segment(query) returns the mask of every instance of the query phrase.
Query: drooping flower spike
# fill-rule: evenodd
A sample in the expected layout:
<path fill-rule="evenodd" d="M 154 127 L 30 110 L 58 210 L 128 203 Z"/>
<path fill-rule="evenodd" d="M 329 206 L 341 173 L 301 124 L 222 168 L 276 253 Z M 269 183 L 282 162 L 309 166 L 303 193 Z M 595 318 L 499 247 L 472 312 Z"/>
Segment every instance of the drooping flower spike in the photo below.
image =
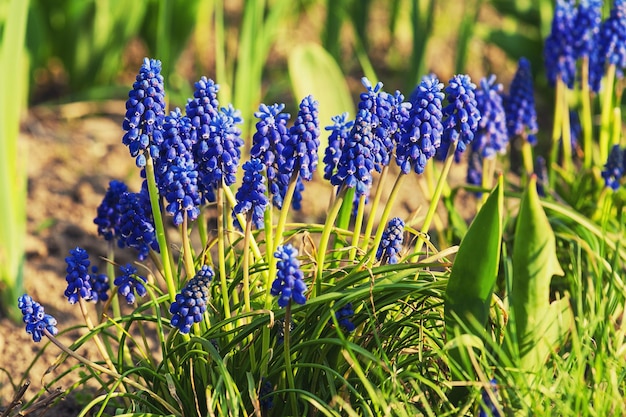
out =
<path fill-rule="evenodd" d="M 137 167 L 143 167 L 146 163 L 146 157 L 144 153 L 149 150 L 152 156 L 156 158 L 158 154 L 158 146 L 162 140 L 162 133 L 161 128 L 162 120 L 165 115 L 165 105 L 163 79 L 161 73 L 161 61 L 145 58 L 131 90 L 126 105 L 126 114 L 123 123 L 124 134 L 122 142 L 128 146 L 131 156 L 135 157 Z"/>
<path fill-rule="evenodd" d="M 26 332 L 32 335 L 34 342 L 40 342 L 44 334 L 44 330 L 47 330 L 50 334 L 54 336 L 58 334 L 57 321 L 53 316 L 46 314 L 43 307 L 32 299 L 29 295 L 25 294 L 18 298 L 18 307 L 21 311 L 23 316 L 23 321 L 26 325 Z"/>
<path fill-rule="evenodd" d="M 214 272 L 210 266 L 204 265 L 176 296 L 175 300 L 171 305 L 169 310 L 172 315 L 171 322 L 172 326 L 178 328 L 181 333 L 189 333 L 194 323 L 198 323 L 202 321 L 203 315 L 206 310 L 209 295 L 208 288 L 214 276 Z"/>
<path fill-rule="evenodd" d="M 117 289 L 119 295 L 125 297 L 128 304 L 133 304 L 136 299 L 135 293 L 138 297 L 143 297 L 147 292 L 144 284 L 147 282 L 146 278 L 138 274 L 136 268 L 130 264 L 126 264 L 125 266 L 119 266 L 122 274 L 115 278 L 114 283 Z"/>
<path fill-rule="evenodd" d="M 278 259 L 277 266 L 277 275 L 272 284 L 271 295 L 278 296 L 278 305 L 283 308 L 287 306 L 291 300 L 298 304 L 305 304 L 306 300 L 305 292 L 306 288 L 303 278 L 303 273 L 300 268 L 300 263 L 297 258 L 298 253 L 297 249 L 290 244 L 277 247 L 274 257 Z"/>

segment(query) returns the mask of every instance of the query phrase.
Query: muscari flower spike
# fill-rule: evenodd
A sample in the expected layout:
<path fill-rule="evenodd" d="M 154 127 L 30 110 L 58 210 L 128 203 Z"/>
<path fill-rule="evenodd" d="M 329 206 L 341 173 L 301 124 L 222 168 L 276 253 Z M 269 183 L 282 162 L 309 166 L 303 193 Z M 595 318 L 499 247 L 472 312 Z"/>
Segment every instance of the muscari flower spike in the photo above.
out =
<path fill-rule="evenodd" d="M 270 295 L 279 296 L 277 304 L 281 307 L 286 307 L 292 299 L 296 304 L 305 304 L 306 300 L 305 292 L 306 288 L 303 278 L 303 274 L 300 268 L 300 262 L 297 260 L 298 250 L 290 244 L 277 247 L 274 257 L 278 259 L 277 266 L 277 274 L 276 278 L 273 282 Z"/>
<path fill-rule="evenodd" d="M 309 95 L 301 101 L 297 117 L 293 125 L 289 130 L 289 136 L 282 151 L 283 163 L 280 167 L 280 173 L 291 176 L 295 169 L 299 169 L 299 177 L 306 181 L 311 181 L 314 172 L 318 163 L 318 149 L 320 144 L 319 137 L 320 136 L 318 102 L 314 100 L 313 96 Z"/>
<path fill-rule="evenodd" d="M 376 259 L 388 264 L 395 264 L 398 262 L 403 243 L 404 223 L 402 219 L 395 217 L 389 221 L 387 227 L 383 232 L 381 241 L 377 250 Z"/>
<path fill-rule="evenodd" d="M 626 0 L 615 0 L 611 9 L 610 15 L 602 24 L 600 28 L 599 41 L 599 58 L 596 65 L 602 68 L 601 74 L 604 73 L 604 65 L 615 65 L 617 77 L 623 78 L 623 69 L 626 68 Z"/>
<path fill-rule="evenodd" d="M 443 85 L 434 74 L 424 76 L 412 95 L 412 105 L 407 119 L 404 124 L 401 138 L 398 142 L 396 150 L 396 162 L 404 174 L 408 174 L 412 170 L 419 174 L 423 173 L 427 160 L 433 157 L 441 144 L 441 138 L 443 133 L 442 116 L 442 102 L 444 95 L 442 91 Z"/>
<path fill-rule="evenodd" d="M 576 28 L 575 29 L 577 12 L 574 0 L 557 0 L 550 34 L 545 41 L 543 54 L 548 81 L 554 86 L 559 77 L 570 89 L 574 85 L 576 70 L 576 46 L 578 42 Z"/>
<path fill-rule="evenodd" d="M 265 178 L 262 174 L 264 167 L 260 160 L 255 157 L 243 164 L 244 175 L 241 186 L 236 194 L 236 198 L 237 202 L 233 210 L 233 217 L 237 225 L 241 227 L 235 216 L 241 213 L 245 214 L 251 211 L 252 215 L 252 223 L 259 229 L 263 228 L 264 213 L 269 203 L 266 193 Z"/>
<path fill-rule="evenodd" d="M 468 167 L 466 179 L 467 183 L 471 185 L 482 186 L 482 178 L 483 158 L 480 152 L 475 151 L 471 150 L 469 154 L 468 163 Z"/>
<path fill-rule="evenodd" d="M 383 166 L 389 165 L 391 155 L 395 146 L 393 139 L 397 136 L 391 134 L 396 132 L 398 127 L 394 108 L 397 104 L 397 98 L 381 90 L 384 85 L 379 81 L 375 86 L 364 76 L 361 81 L 366 90 L 360 94 L 360 100 L 358 105 L 359 111 L 364 110 L 370 113 L 369 122 L 372 133 L 372 156 L 374 163 L 374 168 L 377 172 L 381 172 Z M 404 97 L 400 94 L 402 101 Z"/>
<path fill-rule="evenodd" d="M 32 335 L 34 342 L 40 342 L 44 334 L 44 330 L 47 330 L 50 334 L 54 336 L 58 334 L 58 329 L 56 328 L 57 322 L 53 316 L 46 314 L 43 307 L 32 299 L 29 295 L 25 294 L 18 298 L 18 308 L 20 308 L 23 316 L 23 321 L 26 325 L 26 332 Z"/>
<path fill-rule="evenodd" d="M 110 288 L 109 279 L 107 275 L 99 273 L 99 269 L 95 266 L 92 266 L 90 275 L 90 284 L 92 288 L 92 302 L 105 301 L 109 298 L 108 292 Z"/>
<path fill-rule="evenodd" d="M 324 179 L 330 180 L 336 169 L 341 155 L 341 151 L 345 143 L 347 137 L 355 121 L 349 121 L 347 112 L 330 118 L 334 125 L 325 127 L 325 130 L 332 131 L 328 139 L 328 143 L 323 160 L 324 164 Z"/>
<path fill-rule="evenodd" d="M 261 408 L 265 410 L 271 409 L 274 405 L 273 401 L 274 399 L 273 386 L 270 380 L 264 377 L 261 379 L 261 384 L 258 395 Z"/>
<path fill-rule="evenodd" d="M 165 208 L 166 212 L 173 217 L 174 225 L 182 225 L 185 213 L 190 221 L 196 220 L 200 212 L 201 197 L 198 185 L 198 170 L 192 154 L 193 141 L 191 135 L 192 126 L 190 118 L 181 114 L 180 109 L 177 108 L 164 118 L 163 129 L 163 141 L 160 147 L 160 157 L 155 164 L 155 175 L 160 194 L 165 197 L 168 203 Z"/>
<path fill-rule="evenodd" d="M 490 390 L 493 396 L 497 396 L 497 382 L 494 377 L 490 382 L 490 388 L 483 388 L 481 393 L 482 401 L 479 413 L 479 417 L 501 417 L 497 407 L 493 402 L 487 390 Z"/>
<path fill-rule="evenodd" d="M 501 93 L 503 89 L 501 83 L 495 84 L 496 76 L 492 74 L 490 77 L 481 79 L 480 84 L 481 88 L 476 93 L 476 99 L 478 110 L 481 115 L 475 139 L 472 143 L 473 150 L 481 153 L 482 158 L 491 158 L 495 157 L 497 153 L 504 153 L 509 140 L 506 122 L 506 116 Z"/>
<path fill-rule="evenodd" d="M 601 174 L 605 181 L 605 186 L 617 191 L 620 186 L 620 181 L 624 174 L 625 164 L 624 158 L 626 155 L 626 151 L 618 145 L 614 145 L 611 150 L 604 168 Z"/>
<path fill-rule="evenodd" d="M 118 246 L 122 248 L 126 246 L 131 247 L 138 250 L 138 260 L 144 260 L 151 249 L 158 252 L 159 248 L 154 225 L 150 208 L 150 203 L 148 193 L 143 187 L 140 193 L 133 193 L 127 192 L 122 194 L 120 198 L 120 211 L 121 213 L 119 231 Z"/>
<path fill-rule="evenodd" d="M 509 137 L 521 136 L 525 138 L 531 145 L 535 145 L 537 141 L 535 136 L 538 131 L 537 118 L 533 89 L 533 83 L 530 62 L 525 58 L 520 58 L 517 70 L 511 83 L 509 95 L 504 97 L 504 106 Z"/>
<path fill-rule="evenodd" d="M 158 157 L 158 146 L 162 139 L 161 125 L 165 112 L 165 107 L 163 78 L 161 74 L 161 61 L 145 58 L 131 90 L 126 105 L 126 112 L 123 127 L 125 132 L 122 142 L 128 146 L 131 156 L 135 157 L 137 167 L 143 167 L 146 163 L 145 151 L 149 150 L 152 157 Z"/>
<path fill-rule="evenodd" d="M 265 165 L 268 184 L 269 193 L 272 197 L 272 204 L 281 210 L 289 181 L 289 175 L 280 173 L 280 168 L 284 164 L 283 149 L 290 139 L 290 129 L 286 126 L 291 115 L 282 112 L 285 106 L 283 103 L 270 105 L 261 104 L 258 112 L 253 113 L 259 120 L 256 124 L 256 131 L 253 136 L 253 142 L 250 154 L 252 158 L 257 158 Z"/>
<path fill-rule="evenodd" d="M 468 75 L 461 74 L 453 77 L 445 88 L 446 97 L 448 104 L 442 109 L 443 119 L 443 127 L 442 144 L 437 150 L 437 157 L 442 160 L 446 158 L 449 148 L 452 143 L 456 143 L 455 159 L 459 159 L 461 154 L 473 140 L 475 136 L 481 116 L 477 106 L 474 92 L 476 87 L 472 82 Z"/>
<path fill-rule="evenodd" d="M 355 330 L 355 326 L 351 320 L 354 315 L 354 311 L 353 308 L 352 303 L 348 303 L 335 312 L 335 316 L 340 326 L 344 328 L 347 332 L 351 332 Z"/>
<path fill-rule="evenodd" d="M 147 292 L 144 284 L 147 282 L 146 278 L 137 274 L 137 269 L 129 263 L 124 266 L 119 266 L 122 274 L 115 278 L 114 284 L 118 289 L 118 294 L 124 297 L 129 305 L 135 302 L 136 298 L 135 294 L 140 297 L 143 297 Z"/>
<path fill-rule="evenodd" d="M 597 48 L 598 36 L 602 19 L 602 10 L 603 0 L 580 0 L 575 16 L 574 28 L 575 32 L 574 37 L 576 41 L 575 49 L 577 58 L 589 57 L 593 54 L 593 50 Z"/>
<path fill-rule="evenodd" d="M 105 240 L 110 241 L 116 239 L 119 232 L 119 227 L 121 214 L 119 201 L 121 194 L 128 191 L 128 188 L 125 183 L 113 179 L 109 184 L 109 186 L 101 203 L 97 209 L 97 216 L 94 220 L 94 222 L 97 226 L 98 235 L 103 236 Z"/>
<path fill-rule="evenodd" d="M 214 276 L 214 272 L 210 266 L 204 265 L 176 296 L 174 301 L 171 305 L 169 310 L 172 315 L 171 322 L 172 326 L 178 328 L 180 332 L 185 334 L 189 333 L 193 324 L 201 322 L 207 305 L 209 293 L 208 288 Z"/>
<path fill-rule="evenodd" d="M 70 304 L 74 304 L 81 298 L 88 301 L 93 299 L 93 292 L 89 270 L 90 263 L 88 254 L 86 250 L 79 247 L 70 250 L 70 256 L 66 257 L 65 260 L 67 265 L 66 270 L 67 273 L 66 278 L 68 285 L 64 293 Z"/>

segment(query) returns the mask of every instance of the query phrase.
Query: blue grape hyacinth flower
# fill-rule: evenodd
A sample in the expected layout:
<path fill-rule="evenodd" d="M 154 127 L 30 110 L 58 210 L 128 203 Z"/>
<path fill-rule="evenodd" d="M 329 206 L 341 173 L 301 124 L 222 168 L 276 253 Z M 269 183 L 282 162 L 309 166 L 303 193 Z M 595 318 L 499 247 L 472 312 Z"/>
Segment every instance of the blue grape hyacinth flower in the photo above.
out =
<path fill-rule="evenodd" d="M 404 228 L 405 225 L 403 220 L 397 217 L 395 217 L 388 222 L 387 226 L 382 235 L 382 238 L 376 253 L 376 259 L 384 263 L 395 264 L 399 261 L 399 255 L 402 249 Z"/>
<path fill-rule="evenodd" d="M 480 152 L 475 151 L 471 150 L 469 154 L 466 180 L 468 184 L 478 186 L 482 186 L 483 164 L 483 158 Z M 478 193 L 476 194 L 480 195 L 483 193 Z"/>
<path fill-rule="evenodd" d="M 161 61 L 145 58 L 131 90 L 128 95 L 129 97 L 126 103 L 126 112 L 123 127 L 125 132 L 122 142 L 128 146 L 131 156 L 135 157 L 137 167 L 143 167 L 146 163 L 145 151 L 149 150 L 151 155 L 156 158 L 158 154 L 158 146 L 162 139 L 161 123 L 165 113 L 165 106 L 163 78 L 161 74 Z"/>
<path fill-rule="evenodd" d="M 147 282 L 146 278 L 138 274 L 136 268 L 130 264 L 125 265 L 120 267 L 122 274 L 115 278 L 114 283 L 118 290 L 118 295 L 125 297 L 128 304 L 133 304 L 136 299 L 135 293 L 138 297 L 142 297 L 148 293 L 144 284 Z"/>
<path fill-rule="evenodd" d="M 261 381 L 261 385 L 259 391 L 259 401 L 260 405 L 263 410 L 267 410 L 272 408 L 274 404 L 273 401 L 274 399 L 273 386 L 270 380 L 264 377 L 263 377 Z"/>
<path fill-rule="evenodd" d="M 204 312 L 206 311 L 209 293 L 208 288 L 214 276 L 214 272 L 210 266 L 204 265 L 176 296 L 174 301 L 171 305 L 169 310 L 172 315 L 170 323 L 174 327 L 178 328 L 180 332 L 185 334 L 189 333 L 194 323 L 198 323 L 202 321 Z"/>
<path fill-rule="evenodd" d="M 491 75 L 490 77 L 481 79 L 480 84 L 480 88 L 476 93 L 476 99 L 478 110 L 481 115 L 475 139 L 472 143 L 472 149 L 477 152 L 480 152 L 483 158 L 491 158 L 495 157 L 497 153 L 505 153 L 509 139 L 506 121 L 506 113 L 504 109 L 502 96 L 501 94 L 503 89 L 502 84 L 496 83 L 496 75 Z"/>
<path fill-rule="evenodd" d="M 285 175 L 291 175 L 295 169 L 299 170 L 299 175 L 302 180 L 311 181 L 314 172 L 318 163 L 318 149 L 320 144 L 319 137 L 320 136 L 318 102 L 314 100 L 313 96 L 309 95 L 301 101 L 297 117 L 293 125 L 289 130 L 289 135 L 282 152 L 283 162 L 280 168 L 280 172 Z"/>
<path fill-rule="evenodd" d="M 623 78 L 623 69 L 626 68 L 626 0 L 615 0 L 611 9 L 610 15 L 602 24 L 600 28 L 599 41 L 599 50 L 601 65 L 615 65 L 616 69 L 616 73 L 619 78 Z"/>
<path fill-rule="evenodd" d="M 274 257 L 278 259 L 277 266 L 277 278 L 272 282 L 271 295 L 278 296 L 278 306 L 285 308 L 292 300 L 298 304 L 306 304 L 306 298 L 305 294 L 306 288 L 303 278 L 303 273 L 300 268 L 300 263 L 297 258 L 298 253 L 297 249 L 290 244 L 277 247 Z"/>
<path fill-rule="evenodd" d="M 88 254 L 86 250 L 80 247 L 77 247 L 70 250 L 70 256 L 66 257 L 65 260 L 67 265 L 66 269 L 67 275 L 66 274 L 67 287 L 64 293 L 70 304 L 75 304 L 81 298 L 87 301 L 93 299 L 93 290 L 91 284 L 91 278 L 89 274 L 89 269 L 90 263 Z"/>
<path fill-rule="evenodd" d="M 442 116 L 443 85 L 434 74 L 424 76 L 412 95 L 412 105 L 407 119 L 402 130 L 402 135 L 397 144 L 396 153 L 396 163 L 404 174 L 408 174 L 412 170 L 419 174 L 423 173 L 428 159 L 432 158 L 441 144 L 441 138 L 443 133 Z"/>
<path fill-rule="evenodd" d="M 26 325 L 26 332 L 32 335 L 34 342 L 40 342 L 44 334 L 44 330 L 47 330 L 50 334 L 54 336 L 58 334 L 58 329 L 56 328 L 57 322 L 53 316 L 46 314 L 43 307 L 32 299 L 29 295 L 25 294 L 18 298 L 18 307 L 21 311 L 23 316 L 23 321 Z"/>
<path fill-rule="evenodd" d="M 610 187 L 611 189 L 616 190 L 620 187 L 620 181 L 624 174 L 625 164 L 624 158 L 626 154 L 625 150 L 618 145 L 614 145 L 611 150 L 604 168 L 601 174 L 605 181 L 606 187 Z"/>
<path fill-rule="evenodd" d="M 109 186 L 101 203 L 97 209 L 97 217 L 93 220 L 97 227 L 98 234 L 108 241 L 112 241 L 118 238 L 121 213 L 120 200 L 121 194 L 128 191 L 128 188 L 125 183 L 113 179 L 109 184 Z"/>
<path fill-rule="evenodd" d="M 109 279 L 106 274 L 99 273 L 99 270 L 97 266 L 92 266 L 90 275 L 90 282 L 92 289 L 92 302 L 105 301 L 109 298 L 108 292 L 110 288 Z"/>
<path fill-rule="evenodd" d="M 552 22 L 551 31 L 544 44 L 544 61 L 548 80 L 551 85 L 555 85 L 559 77 L 570 89 L 574 85 L 576 73 L 576 65 L 577 55 L 576 46 L 579 40 L 576 37 L 578 34 L 575 27 L 577 10 L 575 6 L 575 1 L 571 0 L 557 0 L 554 15 Z"/>
<path fill-rule="evenodd" d="M 470 76 L 463 74 L 453 76 L 444 90 L 446 94 L 447 104 L 442 110 L 443 118 L 443 128 L 442 143 L 437 152 L 438 158 L 442 160 L 446 158 L 450 145 L 456 142 L 456 150 L 455 155 L 458 160 L 460 155 L 474 139 L 481 116 L 477 106 L 475 95 L 476 86 L 472 82 Z"/>
<path fill-rule="evenodd" d="M 180 109 L 177 108 L 164 118 L 163 129 L 163 141 L 160 147 L 160 156 L 155 165 L 155 175 L 160 194 L 165 197 L 167 204 L 164 210 L 173 217 L 173 224 L 182 225 L 185 213 L 190 221 L 196 220 L 200 213 L 199 207 L 201 203 L 201 198 L 198 183 L 199 174 L 192 153 L 193 141 L 191 136 L 192 126 L 191 121 L 188 117 L 181 114 Z"/>
<path fill-rule="evenodd" d="M 323 160 L 324 164 L 324 179 L 329 180 L 335 172 L 341 155 L 341 151 L 346 141 L 346 139 L 355 121 L 349 121 L 347 112 L 338 115 L 330 118 L 334 125 L 325 127 L 325 130 L 331 131 Z"/>
<path fill-rule="evenodd" d="M 335 312 L 335 316 L 340 326 L 345 329 L 349 333 L 355 330 L 355 326 L 351 320 L 354 315 L 354 311 L 352 303 L 347 303 Z"/>
<path fill-rule="evenodd" d="M 127 192 L 122 194 L 120 198 L 120 213 L 121 211 L 118 242 L 118 246 L 122 248 L 126 246 L 134 248 L 138 251 L 138 259 L 143 260 L 147 257 L 150 250 L 159 251 L 158 242 L 156 238 L 155 228 L 150 207 L 150 203 L 147 189 L 143 188 L 140 193 L 133 193 Z"/>
<path fill-rule="evenodd" d="M 533 82 L 530 62 L 525 58 L 521 57 L 518 63 L 518 68 L 511 83 L 509 95 L 504 97 L 504 106 L 509 139 L 517 136 L 524 137 L 532 145 L 536 144 L 536 135 L 538 131 L 537 118 L 534 96 Z"/>
<path fill-rule="evenodd" d="M 244 174 L 241 186 L 236 194 L 236 198 L 237 202 L 233 210 L 233 216 L 235 219 L 235 223 L 241 227 L 236 219 L 236 215 L 241 213 L 245 214 L 250 212 L 252 213 L 252 223 L 259 229 L 263 228 L 264 213 L 269 203 L 266 193 L 265 178 L 262 174 L 264 166 L 258 158 L 253 158 L 243 165 Z"/>
<path fill-rule="evenodd" d="M 497 389 L 497 382 L 495 378 L 490 381 L 490 388 L 483 388 L 481 394 L 482 402 L 479 413 L 479 417 L 501 417 L 501 415 L 496 404 L 493 403 L 492 398 L 488 391 L 489 389 L 494 397 L 497 397 L 498 390 Z"/>

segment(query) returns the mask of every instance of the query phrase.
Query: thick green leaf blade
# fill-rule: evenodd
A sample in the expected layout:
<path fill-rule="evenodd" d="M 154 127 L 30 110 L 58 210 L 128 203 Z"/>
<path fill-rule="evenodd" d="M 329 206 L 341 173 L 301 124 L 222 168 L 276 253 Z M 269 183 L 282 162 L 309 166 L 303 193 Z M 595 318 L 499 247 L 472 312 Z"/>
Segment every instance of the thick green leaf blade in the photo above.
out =
<path fill-rule="evenodd" d="M 503 181 L 501 176 L 497 185 L 473 221 L 461 243 L 454 262 L 446 291 L 445 308 L 446 331 L 449 339 L 455 335 L 454 327 L 460 324 L 472 328 L 476 322 L 484 327 L 488 318 L 491 299 L 497 276 L 500 258 L 503 227 Z M 478 337 L 483 333 L 476 329 Z M 458 323 L 457 318 L 463 323 Z"/>
<path fill-rule="evenodd" d="M 319 103 L 319 112 L 320 128 L 323 132 L 325 126 L 332 126 L 331 117 L 347 111 L 353 119 L 354 115 L 354 106 L 347 83 L 337 63 L 324 48 L 316 44 L 310 43 L 296 46 L 291 52 L 288 63 L 289 73 L 294 94 L 298 101 L 311 94 Z M 327 135 L 322 133 L 320 140 L 319 156 L 321 161 L 327 145 Z"/>
<path fill-rule="evenodd" d="M 513 276 L 511 286 L 510 300 L 512 309 L 511 319 L 514 327 L 522 367 L 530 371 L 543 364 L 552 346 L 560 340 L 569 327 L 568 300 L 562 299 L 550 304 L 550 283 L 553 275 L 564 275 L 556 254 L 556 239 L 547 217 L 542 207 L 536 188 L 536 178 L 532 177 L 521 203 L 517 221 L 513 257 Z"/>

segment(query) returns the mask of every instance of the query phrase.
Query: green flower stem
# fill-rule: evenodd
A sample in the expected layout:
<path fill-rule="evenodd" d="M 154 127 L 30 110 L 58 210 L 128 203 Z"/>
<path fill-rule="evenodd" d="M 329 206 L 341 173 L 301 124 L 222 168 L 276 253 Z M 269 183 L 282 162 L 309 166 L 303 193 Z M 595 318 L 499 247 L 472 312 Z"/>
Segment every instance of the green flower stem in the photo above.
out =
<path fill-rule="evenodd" d="M 234 195 L 229 187 L 224 185 L 220 188 L 222 189 L 227 200 L 229 205 L 233 208 L 236 204 L 236 200 Z M 263 255 L 262 255 L 258 245 L 254 237 L 251 237 L 250 243 L 251 245 L 250 247 L 256 259 L 263 259 Z M 245 217 L 240 213 L 235 216 L 241 225 L 246 224 Z"/>
<path fill-rule="evenodd" d="M 200 241 L 201 247 L 204 248 L 206 247 L 208 240 L 208 235 L 207 231 L 206 220 L 202 214 L 201 213 L 196 224 L 197 224 Z M 202 209 L 201 212 L 202 213 Z"/>
<path fill-rule="evenodd" d="M 371 208 L 368 220 L 364 234 L 364 238 L 362 243 L 360 247 L 362 251 L 366 251 L 370 241 L 376 215 L 382 194 L 384 186 L 389 169 L 388 165 L 383 167 L 377 186 L 374 199 Z"/>
<path fill-rule="evenodd" d="M 557 161 L 559 148 L 559 141 L 561 137 L 562 121 L 562 105 L 561 107 L 563 91 L 566 87 L 558 75 L 555 87 L 555 101 L 553 126 L 552 137 L 552 149 L 550 154 L 549 175 L 549 181 L 550 189 L 554 189 L 556 177 L 556 171 L 550 168 L 555 165 Z"/>
<path fill-rule="evenodd" d="M 62 351 L 71 357 L 72 357 L 89 368 L 96 370 L 113 378 L 120 380 L 142 392 L 146 393 L 171 413 L 176 416 L 181 416 L 181 412 L 166 402 L 163 398 L 152 391 L 146 386 L 142 385 L 131 379 L 116 372 L 89 360 L 68 348 L 57 339 L 46 329 L 42 331 L 50 341 Z"/>
<path fill-rule="evenodd" d="M 347 190 L 346 186 L 341 186 L 340 191 L 335 200 L 332 207 L 329 211 L 323 228 L 317 253 L 317 271 L 314 290 L 311 298 L 321 294 L 321 289 L 326 253 L 328 247 L 330 235 L 335 221 L 339 212 Z"/>
<path fill-rule="evenodd" d="M 225 319 L 231 318 L 230 301 L 227 282 L 225 253 L 225 237 L 224 218 L 224 194 L 223 190 L 226 186 L 222 183 L 222 187 L 217 188 L 217 197 L 216 195 L 218 213 L 217 217 L 218 237 L 217 243 L 218 247 L 218 265 L 220 276 L 221 293 Z"/>
<path fill-rule="evenodd" d="M 419 236 L 414 249 L 414 254 L 418 254 L 422 249 L 425 242 L 424 238 L 428 233 L 436 211 L 443 190 L 451 167 L 454 160 L 454 155 L 458 144 L 454 141 L 450 146 L 440 175 L 430 203 L 428 212 L 427 213 Z"/>
<path fill-rule="evenodd" d="M 568 98 L 568 94 L 569 90 L 564 87 L 562 97 L 562 134 L 562 140 L 563 156 L 562 165 L 563 169 L 567 174 L 571 173 L 572 155 L 571 135 L 570 120 Z"/>
<path fill-rule="evenodd" d="M 282 208 L 280 212 L 278 223 L 276 229 L 274 239 L 274 244 L 272 248 L 272 254 L 281 243 L 282 245 L 282 235 L 284 231 L 288 213 L 289 213 L 292 200 L 295 189 L 297 184 L 297 180 L 299 173 L 299 168 L 300 167 L 296 166 L 291 176 L 285 196 L 284 196 Z M 273 257 L 273 262 L 276 263 L 276 261 Z"/>
<path fill-rule="evenodd" d="M 284 321 L 284 349 L 285 371 L 288 384 L 290 391 L 289 395 L 291 404 L 292 414 L 294 416 L 299 416 L 296 393 L 295 392 L 295 385 L 293 372 L 291 364 L 290 341 L 291 301 L 291 299 L 287 306 Z"/>
<path fill-rule="evenodd" d="M 617 106 L 613 110 L 613 119 L 611 137 L 611 142 L 612 146 L 616 145 L 620 145 L 621 141 L 622 130 L 621 113 L 621 108 Z"/>
<path fill-rule="evenodd" d="M 387 221 L 396 198 L 403 182 L 404 178 L 406 178 L 406 174 L 400 173 L 397 178 L 391 191 L 381 217 L 373 243 L 372 247 L 373 251 L 369 259 L 368 263 L 368 267 L 371 268 L 375 260 L 375 256 L 374 255 L 379 245 L 382 238 L 382 235 L 386 227 Z"/>
<path fill-rule="evenodd" d="M 356 256 L 357 251 L 361 234 L 361 230 L 362 226 L 366 196 L 362 195 L 359 199 L 357 214 L 354 227 L 352 239 L 352 247 L 349 254 L 349 259 L 354 260 Z"/>
<path fill-rule="evenodd" d="M 523 183 L 526 184 L 531 176 L 534 172 L 534 160 L 533 155 L 532 146 L 525 135 L 521 137 L 522 145 L 521 149 L 524 168 L 523 175 Z M 558 145 L 557 143 L 556 149 L 558 149 Z"/>
<path fill-rule="evenodd" d="M 183 219 L 183 223 L 180 230 L 182 238 L 183 251 L 183 255 L 184 265 L 187 277 L 187 280 L 192 279 L 195 275 L 195 269 L 191 246 L 188 231 L 188 218 L 186 210 Z"/>
<path fill-rule="evenodd" d="M 170 302 L 175 302 L 176 288 L 174 284 L 173 272 L 169 254 L 169 249 L 159 203 L 159 194 L 156 182 L 154 168 L 154 161 L 147 151 L 146 154 L 146 164 L 145 169 L 150 199 L 151 207 L 155 225 L 156 235 L 159 246 L 163 268 L 164 276 L 170 299 Z"/>
<path fill-rule="evenodd" d="M 589 86 L 589 57 L 583 57 L 581 69 L 581 110 L 582 114 L 580 118 L 583 135 L 584 155 L 583 165 L 586 169 L 590 169 L 593 164 L 593 128 L 591 104 L 591 96 Z"/>
<path fill-rule="evenodd" d="M 112 282 L 115 277 L 115 257 L 114 244 L 111 240 L 108 245 L 106 269 L 107 269 L 107 275 Z M 111 304 L 113 315 L 113 319 L 116 320 L 120 319 L 121 315 L 121 311 L 118 297 L 112 296 L 111 299 Z M 122 336 L 122 332 L 117 328 L 118 334 L 118 340 L 120 340 Z"/>
<path fill-rule="evenodd" d="M 242 269 L 243 277 L 243 284 L 244 306 L 244 313 L 247 313 L 251 311 L 250 291 L 250 280 L 249 275 L 250 261 L 249 244 L 251 236 L 252 222 L 252 213 L 250 210 L 247 214 L 246 219 L 243 245 L 244 249 L 243 256 L 243 271 Z"/>
<path fill-rule="evenodd" d="M 600 133 L 600 137 L 599 141 L 600 145 L 600 161 L 603 165 L 607 161 L 610 149 L 609 141 L 611 130 L 611 117 L 613 106 L 613 95 L 616 70 L 616 66 L 613 64 L 608 67 L 605 77 L 604 90 L 602 97 L 601 120 Z"/>

